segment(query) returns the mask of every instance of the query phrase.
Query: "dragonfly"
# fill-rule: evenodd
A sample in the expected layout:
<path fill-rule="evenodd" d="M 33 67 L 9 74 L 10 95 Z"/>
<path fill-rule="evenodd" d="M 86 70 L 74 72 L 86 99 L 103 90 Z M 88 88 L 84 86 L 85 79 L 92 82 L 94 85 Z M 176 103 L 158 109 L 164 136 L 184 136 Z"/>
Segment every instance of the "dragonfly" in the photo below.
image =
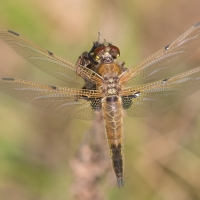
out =
<path fill-rule="evenodd" d="M 61 87 L 41 84 L 14 78 L 1 78 L 0 83 L 0 91 L 17 99 L 30 104 L 39 108 L 64 117 L 72 117 L 84 120 L 92 120 L 100 113 L 104 121 L 110 155 L 114 171 L 117 181 L 119 187 L 124 185 L 124 169 L 123 164 L 124 160 L 122 151 L 123 141 L 123 118 L 125 115 L 133 117 L 144 117 L 165 111 L 189 95 L 194 93 L 200 89 L 200 66 L 171 77 L 164 77 L 160 80 L 156 80 L 159 75 L 163 75 L 173 69 L 200 47 L 200 22 L 193 26 L 170 44 L 166 46 L 130 68 L 124 68 L 124 62 L 118 62 L 117 60 L 120 55 L 120 51 L 118 47 L 105 40 L 101 41 L 100 37 L 93 45 L 90 51 L 83 52 L 76 63 L 71 62 L 58 56 L 50 51 L 44 49 L 24 37 L 13 31 L 0 31 L 0 39 L 7 43 L 14 50 L 26 60 L 45 72 L 59 79 L 73 84 L 73 87 Z"/>

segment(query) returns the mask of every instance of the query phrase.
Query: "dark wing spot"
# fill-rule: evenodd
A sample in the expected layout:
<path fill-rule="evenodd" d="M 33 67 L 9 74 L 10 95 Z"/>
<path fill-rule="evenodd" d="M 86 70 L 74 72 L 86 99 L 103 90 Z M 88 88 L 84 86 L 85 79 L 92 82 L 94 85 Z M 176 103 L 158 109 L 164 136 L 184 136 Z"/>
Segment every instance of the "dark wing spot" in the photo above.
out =
<path fill-rule="evenodd" d="M 48 52 L 48 53 L 51 57 L 53 54 L 53 53 L 49 51 Z"/>
<path fill-rule="evenodd" d="M 8 32 L 14 35 L 19 36 L 19 34 L 13 31 L 9 30 L 8 31 Z"/>
<path fill-rule="evenodd" d="M 11 81 L 15 81 L 15 79 L 13 78 L 2 78 L 2 80 Z"/>
<path fill-rule="evenodd" d="M 101 98 L 88 98 L 88 96 L 80 95 L 82 96 L 77 96 L 75 99 L 75 101 L 78 101 L 79 99 L 83 99 L 87 101 L 90 101 L 90 105 L 92 108 L 92 109 L 97 111 L 101 110 L 102 106 L 101 102 Z"/>
<path fill-rule="evenodd" d="M 141 94 L 141 92 L 137 91 L 139 92 L 135 92 L 134 94 L 126 96 L 123 96 L 123 98 L 136 98 L 140 96 Z"/>
<path fill-rule="evenodd" d="M 136 92 L 134 95 L 134 99 L 135 98 L 139 97 L 141 93 L 140 92 Z"/>
<path fill-rule="evenodd" d="M 55 86 L 49 86 L 53 89 L 56 90 L 58 88 Z"/>
<path fill-rule="evenodd" d="M 137 91 L 139 92 L 134 93 L 133 95 L 123 96 L 122 97 L 122 106 L 124 110 L 125 108 L 125 110 L 130 108 L 131 107 L 133 103 L 132 99 L 135 98 L 139 97 L 141 94 L 141 92 Z"/>
<path fill-rule="evenodd" d="M 196 27 L 200 26 L 200 22 L 198 22 L 198 23 L 193 26 Z"/>
<path fill-rule="evenodd" d="M 170 45 L 167 45 L 167 47 L 166 45 L 164 49 L 167 50 L 168 50 Z"/>
<path fill-rule="evenodd" d="M 167 78 L 162 80 L 163 82 L 167 82 L 170 78 Z"/>
<path fill-rule="evenodd" d="M 96 98 L 89 100 L 92 102 L 90 104 L 92 108 L 93 109 L 97 111 L 101 110 L 102 106 L 101 102 L 101 98 Z"/>
<path fill-rule="evenodd" d="M 132 101 L 132 97 L 122 97 L 122 106 L 124 110 L 125 108 L 125 110 L 129 108 L 130 108 L 133 103 Z"/>

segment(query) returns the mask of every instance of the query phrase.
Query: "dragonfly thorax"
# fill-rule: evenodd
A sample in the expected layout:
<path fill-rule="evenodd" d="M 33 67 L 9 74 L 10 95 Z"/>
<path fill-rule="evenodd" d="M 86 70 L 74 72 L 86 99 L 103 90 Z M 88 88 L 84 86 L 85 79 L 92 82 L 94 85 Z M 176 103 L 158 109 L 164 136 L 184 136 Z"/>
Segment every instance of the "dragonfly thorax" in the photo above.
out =
<path fill-rule="evenodd" d="M 97 70 L 97 73 L 102 76 L 104 76 L 108 78 L 108 77 L 117 76 L 121 74 L 122 73 L 122 69 L 121 66 L 117 65 L 119 64 L 113 63 L 109 63 L 107 64 L 104 63 L 100 64 Z"/>
<path fill-rule="evenodd" d="M 102 86 L 101 87 L 102 91 L 104 95 L 118 95 L 121 90 L 121 85 L 119 83 L 119 76 L 122 72 L 121 66 L 115 63 L 103 64 L 105 63 L 101 64 L 100 63 L 97 73 L 102 76 L 103 82 Z"/>
<path fill-rule="evenodd" d="M 119 77 L 117 76 L 108 76 L 104 75 L 103 78 L 103 83 L 101 87 L 102 88 L 102 92 L 105 96 L 109 96 L 118 95 L 121 90 L 121 85 L 119 83 Z"/>

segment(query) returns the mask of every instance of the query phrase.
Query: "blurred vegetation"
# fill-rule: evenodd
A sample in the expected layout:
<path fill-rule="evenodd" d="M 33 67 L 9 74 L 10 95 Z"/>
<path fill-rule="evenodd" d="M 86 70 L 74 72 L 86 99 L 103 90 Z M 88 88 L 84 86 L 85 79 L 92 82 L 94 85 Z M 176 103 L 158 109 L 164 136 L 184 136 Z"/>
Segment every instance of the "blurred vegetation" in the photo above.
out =
<path fill-rule="evenodd" d="M 127 67 L 131 67 L 142 59 L 171 42 L 190 27 L 200 20 L 200 2 L 195 0 L 183 0 L 171 1 L 157 0 L 129 1 L 111 0 L 95 1 L 89 0 L 81 1 L 59 0 L 55 1 L 23 0 L 9 0 L 0 2 L 0 29 L 11 29 L 21 34 L 47 49 L 75 63 L 82 52 L 91 48 L 92 42 L 96 40 L 98 31 L 102 29 L 104 38 L 119 47 L 121 51 L 121 60 L 125 61 Z M 176 107 L 162 114 L 144 119 L 124 118 L 125 184 L 124 188 L 118 188 L 115 181 L 114 173 L 109 175 L 110 179 L 102 178 L 99 182 L 99 186 L 105 194 L 103 199 L 150 200 L 172 200 L 176 199 L 195 200 L 200 199 L 200 124 L 199 103 L 200 93 L 196 93 L 185 100 Z M 50 115 L 13 99 L 1 93 L 0 101 L 0 199 L 19 200 L 33 199 L 44 200 L 55 200 L 74 199 L 71 193 L 71 187 L 73 179 L 70 167 L 70 162 L 74 157 L 85 134 L 92 124 L 92 122 L 77 120 L 68 120 Z M 0 77 L 14 77 L 46 84 L 65 86 L 64 83 L 49 76 L 32 66 L 21 58 L 4 43 L 0 40 Z M 174 73 L 198 66 L 200 62 L 198 51 Z"/>

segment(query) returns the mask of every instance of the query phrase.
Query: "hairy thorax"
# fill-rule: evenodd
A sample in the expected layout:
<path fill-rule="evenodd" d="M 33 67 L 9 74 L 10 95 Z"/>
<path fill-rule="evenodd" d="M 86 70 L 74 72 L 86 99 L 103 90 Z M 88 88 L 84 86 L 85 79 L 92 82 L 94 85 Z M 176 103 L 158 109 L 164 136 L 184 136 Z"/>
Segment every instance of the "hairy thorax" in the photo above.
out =
<path fill-rule="evenodd" d="M 103 79 L 103 83 L 100 87 L 101 90 L 104 96 L 112 96 L 119 95 L 119 94 L 121 90 L 121 85 L 119 83 L 119 76 L 122 72 L 121 66 L 115 63 L 107 63 L 105 64 L 100 64 L 99 68 L 98 69 L 97 73 L 101 75 Z"/>

